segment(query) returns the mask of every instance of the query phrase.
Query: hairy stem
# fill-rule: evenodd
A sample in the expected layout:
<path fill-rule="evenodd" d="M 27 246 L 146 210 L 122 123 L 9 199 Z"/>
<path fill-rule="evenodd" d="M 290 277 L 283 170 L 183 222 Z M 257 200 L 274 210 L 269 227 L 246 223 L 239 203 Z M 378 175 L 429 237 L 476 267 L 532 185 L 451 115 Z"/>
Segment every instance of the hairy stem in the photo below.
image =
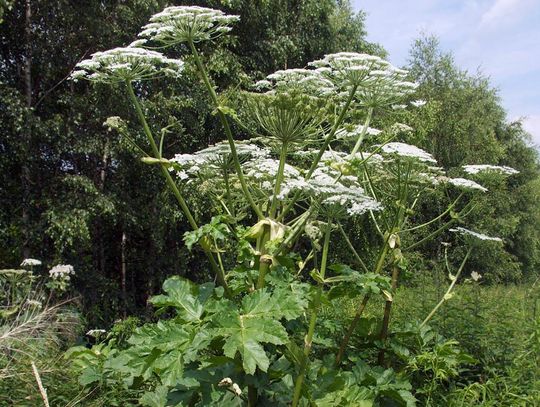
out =
<path fill-rule="evenodd" d="M 145 134 L 151 146 L 152 151 L 156 159 L 161 159 L 162 157 L 159 150 L 148 124 L 139 101 L 134 92 L 131 82 L 126 83 L 129 96 L 135 108 Z M 165 178 L 168 185 L 177 200 L 191 227 L 195 230 L 199 227 L 181 193 L 165 165 L 160 165 L 162 173 Z M 221 286 L 223 286 L 227 295 L 230 293 L 224 273 L 218 265 L 208 245 L 204 239 L 199 242 L 209 261 L 213 271 L 216 275 Z"/>
<path fill-rule="evenodd" d="M 352 151 L 351 152 L 351 156 L 354 156 L 358 151 L 362 143 L 370 123 L 373 113 L 373 109 L 371 106 L 368 110 L 368 113 L 364 123 L 362 131 L 358 138 L 358 139 Z"/>
<path fill-rule="evenodd" d="M 271 207 L 269 213 L 269 217 L 273 219 L 276 213 L 278 202 L 278 196 L 280 192 L 284 176 L 284 171 L 286 159 L 287 151 L 287 144 L 283 143 L 281 148 L 279 165 L 276 180 L 276 182 L 272 199 Z"/>
<path fill-rule="evenodd" d="M 388 329 L 390 320 L 391 310 L 393 301 L 393 297 L 392 299 L 386 300 L 381 330 L 379 338 L 382 342 L 385 342 L 388 334 Z M 399 275 L 399 267 L 395 264 L 392 271 L 392 279 L 391 281 L 392 293 L 393 296 L 395 292 L 397 287 L 397 282 Z M 384 359 L 385 351 L 383 347 L 379 352 L 378 357 L 378 362 L 381 367 L 384 363 Z"/>
<path fill-rule="evenodd" d="M 299 373 L 297 378 L 296 378 L 292 404 L 292 407 L 296 407 L 300 401 L 302 387 L 309 359 L 317 318 L 322 296 L 323 288 L 322 283 L 319 282 L 317 292 L 311 306 L 311 315 L 307 334 L 305 338 L 304 350 Z M 327 263 L 331 230 L 332 226 L 329 218 L 325 233 L 321 262 L 320 277 L 324 279 Z"/>
<path fill-rule="evenodd" d="M 366 294 L 363 299 L 359 306 L 351 323 L 340 345 L 340 347 L 336 357 L 336 366 L 340 365 L 342 360 L 345 353 L 346 348 L 351 337 L 357 325 L 370 298 L 370 294 Z"/>

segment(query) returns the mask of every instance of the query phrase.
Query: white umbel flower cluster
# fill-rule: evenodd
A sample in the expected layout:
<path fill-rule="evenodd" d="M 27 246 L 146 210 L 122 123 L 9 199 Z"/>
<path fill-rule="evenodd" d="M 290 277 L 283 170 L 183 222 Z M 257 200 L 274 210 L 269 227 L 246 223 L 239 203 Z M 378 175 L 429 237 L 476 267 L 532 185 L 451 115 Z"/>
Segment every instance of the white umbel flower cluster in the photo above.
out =
<path fill-rule="evenodd" d="M 176 169 L 178 177 L 183 180 L 200 175 L 203 169 L 214 173 L 224 168 L 231 158 L 231 150 L 228 142 L 221 142 L 192 154 L 178 154 L 173 158 L 168 161 L 175 164 L 174 169 Z M 269 156 L 269 151 L 254 144 L 248 143 L 236 142 L 235 147 L 238 155 L 241 160 L 249 158 L 265 158 Z"/>
<path fill-rule="evenodd" d="M 355 177 L 342 176 L 338 181 L 338 171 L 333 171 L 327 167 L 321 167 L 316 170 L 308 181 L 308 191 L 320 202 L 321 206 L 331 211 L 334 216 L 339 216 L 339 212 L 345 212 L 352 216 L 361 215 L 369 211 L 376 211 L 382 209 L 381 204 L 367 195 L 361 187 L 356 181 Z"/>
<path fill-rule="evenodd" d="M 415 146 L 408 144 L 400 142 L 392 142 L 384 145 L 381 149 L 383 153 L 392 155 L 396 155 L 402 158 L 408 158 L 413 159 L 424 162 L 432 163 L 436 163 L 435 158 L 429 153 Z"/>
<path fill-rule="evenodd" d="M 487 241 L 503 242 L 502 241 L 502 239 L 498 237 L 493 237 L 480 233 L 461 227 L 456 227 L 449 230 L 452 232 L 467 236 L 470 236 L 480 240 Z"/>
<path fill-rule="evenodd" d="M 88 336 L 91 336 L 97 338 L 106 333 L 106 330 L 102 329 L 92 329 L 86 332 L 87 337 Z"/>
<path fill-rule="evenodd" d="M 233 382 L 232 378 L 226 377 L 221 380 L 218 384 L 219 387 L 227 387 L 237 396 L 241 396 L 242 392 L 240 388 L 237 383 Z"/>
<path fill-rule="evenodd" d="M 300 90 L 308 94 L 312 94 L 318 96 L 324 96 L 329 95 L 335 92 L 335 87 L 332 81 L 326 79 L 322 73 L 316 70 L 310 69 L 303 69 L 299 68 L 295 69 L 279 70 L 267 76 L 265 80 L 258 81 L 254 86 L 258 90 L 269 90 L 270 92 L 281 91 Z"/>
<path fill-rule="evenodd" d="M 351 128 L 344 128 L 337 130 L 335 134 L 335 138 L 339 140 L 348 140 L 355 141 L 363 134 L 365 135 L 376 136 L 383 132 L 382 131 L 374 128 L 368 127 L 366 128 L 362 123 Z"/>
<path fill-rule="evenodd" d="M 71 78 L 75 81 L 83 79 L 95 82 L 109 83 L 113 83 L 137 81 L 153 79 L 159 77 L 178 77 L 182 71 L 184 64 L 182 60 L 168 58 L 158 52 L 136 47 L 120 47 L 105 51 L 93 53 L 90 59 L 84 60 L 76 65 L 76 70 L 71 74 Z"/>
<path fill-rule="evenodd" d="M 230 25 L 239 20 L 239 16 L 233 15 L 228 15 L 219 10 L 195 6 L 174 6 L 165 8 L 164 10 L 154 15 L 150 19 L 150 23 L 144 26 L 142 31 L 138 36 L 150 39 L 168 46 L 186 42 L 199 42 L 214 39 L 232 30 Z"/>
<path fill-rule="evenodd" d="M 370 107 L 378 107 L 391 106 L 404 97 L 412 93 L 417 88 L 417 84 L 406 80 L 408 71 L 397 68 L 381 58 L 373 55 L 348 52 L 342 52 L 327 55 L 322 59 L 310 63 L 316 70 L 330 79 L 337 87 L 344 88 L 345 92 L 342 96 L 346 96 L 353 87 L 357 87 L 356 98 L 360 104 Z"/>
<path fill-rule="evenodd" d="M 371 72 L 387 69 L 391 64 L 379 57 L 367 54 L 363 54 L 351 52 L 341 52 L 327 55 L 322 59 L 311 62 L 309 65 L 315 67 L 318 72 L 327 76 L 332 79 L 339 85 L 344 81 L 349 85 L 354 85 L 358 86 L 366 82 Z"/>
<path fill-rule="evenodd" d="M 410 104 L 415 107 L 420 107 L 424 106 L 427 102 L 424 100 L 414 100 L 416 101 L 411 101 Z"/>
<path fill-rule="evenodd" d="M 75 274 L 73 266 L 69 265 L 66 265 L 60 264 L 55 266 L 50 270 L 49 271 L 49 276 L 53 279 L 57 279 L 70 280 L 70 275 L 74 275 Z"/>
<path fill-rule="evenodd" d="M 36 259 L 29 258 L 23 260 L 20 266 L 22 267 L 29 266 L 29 267 L 38 266 L 42 264 L 42 262 L 41 261 Z"/>
<path fill-rule="evenodd" d="M 512 175 L 517 174 L 520 172 L 509 166 L 484 165 L 466 165 L 462 167 L 466 173 L 471 174 L 477 174 L 486 172 L 497 173 L 503 175 Z"/>
<path fill-rule="evenodd" d="M 446 181 L 457 188 L 472 190 L 478 190 L 482 192 L 486 192 L 489 190 L 476 182 L 468 179 L 462 178 L 450 178 Z"/>

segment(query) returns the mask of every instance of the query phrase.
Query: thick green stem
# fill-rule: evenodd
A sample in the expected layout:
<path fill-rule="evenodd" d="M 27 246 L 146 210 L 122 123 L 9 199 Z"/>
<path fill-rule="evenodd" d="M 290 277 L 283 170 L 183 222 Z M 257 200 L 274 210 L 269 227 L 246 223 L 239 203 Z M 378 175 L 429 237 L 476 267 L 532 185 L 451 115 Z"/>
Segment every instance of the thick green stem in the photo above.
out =
<path fill-rule="evenodd" d="M 353 156 L 358 152 L 361 145 L 363 141 L 371 120 L 373 112 L 373 108 L 371 106 L 368 110 L 368 112 L 361 134 L 360 134 L 356 143 L 351 153 L 351 156 Z"/>
<path fill-rule="evenodd" d="M 283 143 L 281 148 L 279 165 L 276 180 L 271 206 L 269 213 L 269 217 L 273 219 L 276 213 L 278 201 L 278 196 L 280 192 L 284 176 L 284 171 L 286 159 L 287 151 L 287 144 Z"/>
<path fill-rule="evenodd" d="M 155 158 L 161 159 L 162 157 L 151 131 L 147 122 L 141 106 L 134 92 L 131 82 L 126 83 L 130 98 L 135 108 L 145 134 L 151 146 Z M 162 165 L 159 165 L 169 187 L 177 200 L 191 227 L 195 230 L 199 227 L 192 214 L 188 206 L 166 167 Z M 229 294 L 229 290 L 224 273 L 217 263 L 208 245 L 205 241 L 201 241 L 200 244 L 209 260 L 212 270 L 216 275 L 220 284 L 224 287 L 226 293 Z"/>
<path fill-rule="evenodd" d="M 292 405 L 292 407 L 296 407 L 298 404 L 301 396 L 301 392 L 311 349 L 318 313 L 320 306 L 323 289 L 322 283 L 319 282 L 317 292 L 311 306 L 311 312 L 310 321 L 307 334 L 305 338 L 304 351 L 299 373 L 295 383 Z M 324 279 L 327 265 L 331 228 L 332 228 L 330 220 L 329 219 L 327 226 L 323 246 L 320 274 L 321 279 Z"/>
<path fill-rule="evenodd" d="M 354 318 L 349 327 L 346 334 L 341 342 L 340 347 L 338 353 L 336 357 L 336 366 L 340 365 L 342 360 L 345 353 L 346 348 L 351 337 L 358 323 L 370 297 L 370 295 L 366 294 L 363 299 L 358 308 L 355 314 Z"/>
<path fill-rule="evenodd" d="M 466 254 L 466 255 L 461 264 L 454 278 L 445 294 L 421 324 L 420 327 L 422 327 L 429 321 L 448 298 L 449 295 L 452 291 L 460 275 L 463 270 L 466 263 L 472 251 L 472 247 L 470 247 Z"/>
<path fill-rule="evenodd" d="M 380 334 L 379 339 L 384 343 L 386 340 L 388 333 L 388 329 L 390 320 L 391 310 L 393 301 L 393 297 L 385 302 L 385 306 L 382 325 Z M 394 295 L 397 287 L 397 282 L 399 274 L 399 267 L 396 265 L 394 265 L 392 273 L 391 288 L 392 286 L 392 295 Z M 384 363 L 384 359 L 385 351 L 383 347 L 379 352 L 378 357 L 378 362 L 381 367 Z"/>
<path fill-rule="evenodd" d="M 234 166 L 244 194 L 250 205 L 260 220 L 264 218 L 262 211 L 255 202 L 247 186 L 239 160 L 231 129 L 228 121 L 219 104 L 217 95 L 210 81 L 207 73 L 202 63 L 199 55 L 193 42 L 188 40 L 188 42 L 197 67 L 204 83 L 216 108 L 218 116 L 224 128 L 229 144 Z"/>

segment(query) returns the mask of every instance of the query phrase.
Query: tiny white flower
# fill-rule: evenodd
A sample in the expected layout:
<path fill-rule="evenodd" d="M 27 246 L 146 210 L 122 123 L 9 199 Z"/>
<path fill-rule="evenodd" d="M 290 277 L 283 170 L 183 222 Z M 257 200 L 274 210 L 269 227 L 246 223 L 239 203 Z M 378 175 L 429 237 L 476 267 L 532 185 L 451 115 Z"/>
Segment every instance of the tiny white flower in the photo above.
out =
<path fill-rule="evenodd" d="M 232 386 L 233 382 L 234 383 L 231 378 L 227 377 L 225 378 L 223 378 L 218 384 L 218 386 L 223 387 L 227 387 Z"/>
<path fill-rule="evenodd" d="M 480 280 L 482 277 L 482 275 L 475 271 L 474 270 L 471 274 L 471 278 L 476 282 Z"/>
<path fill-rule="evenodd" d="M 231 387 L 233 392 L 238 396 L 240 396 L 242 394 L 242 390 L 240 388 L 237 383 L 233 383 Z"/>
<path fill-rule="evenodd" d="M 420 107 L 424 106 L 427 102 L 424 100 L 414 100 L 416 101 L 412 101 L 411 104 L 412 105 L 416 107 Z"/>
<path fill-rule="evenodd" d="M 101 335 L 106 333 L 106 330 L 102 329 L 90 329 L 86 334 L 87 336 L 91 336 L 96 338 L 101 336 Z"/>
<path fill-rule="evenodd" d="M 49 276 L 54 279 L 61 279 L 70 280 L 70 275 L 74 275 L 75 274 L 73 266 L 69 265 L 64 265 L 60 264 L 53 267 L 53 268 L 49 270 Z"/>

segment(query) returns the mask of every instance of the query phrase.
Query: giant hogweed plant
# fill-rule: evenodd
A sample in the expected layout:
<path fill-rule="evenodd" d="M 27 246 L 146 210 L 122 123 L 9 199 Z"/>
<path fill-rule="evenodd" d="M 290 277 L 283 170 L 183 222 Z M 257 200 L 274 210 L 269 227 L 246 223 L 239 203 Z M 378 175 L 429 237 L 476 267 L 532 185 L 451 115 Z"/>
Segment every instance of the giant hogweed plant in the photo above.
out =
<path fill-rule="evenodd" d="M 140 39 L 125 47 L 97 53 L 79 64 L 72 78 L 125 86 L 149 145 L 136 145 L 143 162 L 158 167 L 193 230 L 183 237 L 190 250 L 200 249 L 206 256 L 213 281 L 198 285 L 182 277 L 169 278 L 163 285 L 164 293 L 149 300 L 165 318 L 138 328 L 129 341 L 130 347 L 121 351 L 104 342 L 91 349 L 75 348 L 69 353 L 81 371 L 81 383 L 89 386 L 120 381 L 128 388 L 153 389 L 142 396 L 141 404 L 158 406 L 173 405 L 383 405 L 390 400 L 400 405 L 414 405 L 415 400 L 405 376 L 392 370 L 384 360 L 393 296 L 407 251 L 447 229 L 469 212 L 476 193 L 486 192 L 481 185 L 471 179 L 447 177 L 429 153 L 402 142 L 413 129 L 398 123 L 382 131 L 369 127 L 375 114 L 400 107 L 413 96 L 416 85 L 407 80 L 407 73 L 376 56 L 345 52 L 328 55 L 303 69 L 278 70 L 249 89 L 219 94 L 197 48 L 201 42 L 214 41 L 231 30 L 238 17 L 205 7 L 170 7 L 153 16 L 140 34 Z M 186 62 L 160 53 L 172 47 L 190 52 L 190 60 L 204 85 L 227 140 L 194 153 L 163 157 L 163 147 L 168 130 L 155 128 L 147 120 L 137 92 L 139 81 L 181 76 Z M 369 299 L 380 295 L 386 300 L 380 335 L 379 367 L 346 356 L 350 339 Z M 355 317 L 340 338 L 331 339 L 340 346 L 325 348 L 317 330 L 319 311 L 345 295 L 359 299 Z M 372 222 L 380 243 L 375 261 L 362 259 L 343 226 L 347 220 L 364 216 Z M 447 209 L 426 224 L 414 224 L 414 209 L 422 196 L 442 188 L 450 199 Z M 333 263 L 332 238 L 338 236 L 346 241 L 354 264 Z M 203 219 L 196 218 L 189 197 L 198 194 L 209 202 L 212 213 Z M 409 232 L 434 224 L 441 226 L 418 242 L 408 241 Z M 117 118 L 107 121 L 131 141 L 127 127 Z M 501 167 L 474 168 L 481 172 L 512 174 L 511 169 Z M 243 141 L 238 141 L 233 129 L 241 129 Z M 422 101 L 415 101 L 412 108 L 421 108 Z"/>

